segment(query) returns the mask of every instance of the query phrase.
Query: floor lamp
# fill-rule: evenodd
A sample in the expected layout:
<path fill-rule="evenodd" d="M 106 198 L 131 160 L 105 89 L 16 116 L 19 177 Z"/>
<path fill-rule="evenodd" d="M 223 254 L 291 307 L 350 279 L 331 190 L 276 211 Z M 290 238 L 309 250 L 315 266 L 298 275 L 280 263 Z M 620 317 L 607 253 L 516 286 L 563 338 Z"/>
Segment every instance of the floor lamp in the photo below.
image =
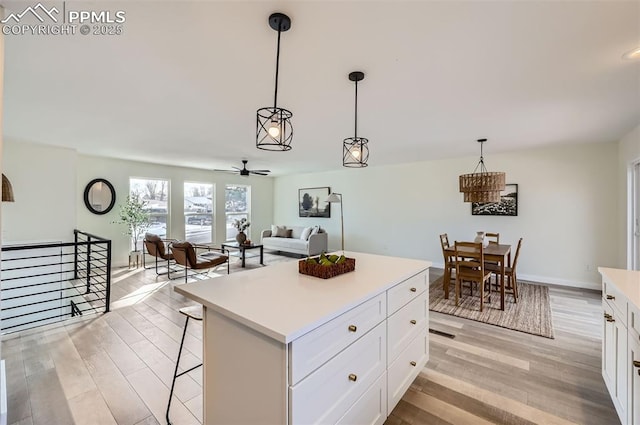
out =
<path fill-rule="evenodd" d="M 334 192 L 330 194 L 326 200 L 326 202 L 333 203 L 339 203 L 341 206 L 341 217 L 340 215 L 341 223 L 341 247 L 344 254 L 344 230 L 343 211 L 342 194 Z"/>

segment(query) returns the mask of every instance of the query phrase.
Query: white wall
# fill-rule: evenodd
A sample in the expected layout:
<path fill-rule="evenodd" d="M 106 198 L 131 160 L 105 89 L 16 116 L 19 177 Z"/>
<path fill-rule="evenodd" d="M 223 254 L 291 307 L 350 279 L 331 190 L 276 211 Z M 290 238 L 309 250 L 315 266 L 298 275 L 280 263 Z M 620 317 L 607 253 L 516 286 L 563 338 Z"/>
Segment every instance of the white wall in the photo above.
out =
<path fill-rule="evenodd" d="M 252 223 L 247 236 L 253 240 L 260 240 L 260 230 L 269 227 L 273 220 L 273 177 L 243 177 L 235 174 L 215 173 L 211 171 L 81 155 L 74 150 L 24 142 L 4 141 L 2 170 L 10 179 L 13 186 L 16 203 L 2 203 L 2 243 L 21 243 L 47 240 L 72 241 L 74 228 L 112 239 L 113 266 L 127 265 L 129 237 L 123 234 L 123 225 L 113 224 L 118 218 L 119 206 L 129 192 L 129 177 L 158 178 L 170 180 L 171 211 L 168 237 L 184 239 L 183 190 L 185 180 L 215 184 L 216 208 L 216 243 L 220 244 L 225 239 L 224 189 L 226 184 L 243 184 L 251 186 L 251 201 Z M 99 177 L 109 180 L 116 190 L 116 205 L 110 213 L 103 215 L 91 214 L 83 202 L 84 187 L 92 180 Z"/>
<path fill-rule="evenodd" d="M 10 180 L 13 188 L 15 203 L 2 203 L 2 243 L 44 241 L 73 241 L 73 230 L 76 224 L 76 162 L 77 156 L 74 150 L 9 140 L 5 140 L 3 147 L 3 155 L 2 162 L 3 172 Z"/>
<path fill-rule="evenodd" d="M 600 284 L 596 266 L 620 266 L 621 259 L 617 257 L 617 191 L 611 189 L 617 185 L 617 143 L 557 147 L 514 152 L 507 154 L 486 154 L 485 159 L 489 170 L 506 172 L 508 183 L 518 183 L 518 217 L 471 216 L 470 204 L 463 202 L 458 189 L 458 175 L 473 171 L 478 157 L 461 158 L 290 176 L 276 178 L 274 190 L 274 215 L 276 224 L 293 225 L 319 224 L 329 232 L 330 249 L 340 249 L 340 217 L 337 203 L 332 205 L 332 217 L 328 219 L 297 217 L 298 188 L 327 186 L 344 195 L 345 249 L 350 250 L 432 260 L 437 266 L 443 263 L 438 234 L 448 233 L 450 241 L 472 239 L 478 230 L 500 232 L 501 241 L 515 245 L 520 237 L 525 238 L 518 266 L 521 277 L 550 283 L 597 288 Z"/>
<path fill-rule="evenodd" d="M 619 241 L 618 249 L 620 258 L 625 259 L 625 263 L 621 264 L 622 268 L 632 267 L 631 258 L 632 253 L 631 246 L 632 241 L 631 232 L 627 230 L 631 226 L 632 214 L 631 205 L 632 201 L 629 191 L 631 184 L 630 177 L 631 179 L 632 165 L 640 160 L 640 124 L 619 141 L 619 171 L 618 175 L 619 201 L 619 207 L 620 217 L 618 229 Z"/>
<path fill-rule="evenodd" d="M 111 239 L 114 265 L 126 265 L 128 260 L 129 245 L 129 236 L 123 235 L 124 225 L 112 224 L 118 220 L 119 207 L 129 192 L 129 177 L 166 179 L 170 181 L 170 213 L 167 237 L 183 240 L 185 231 L 184 218 L 184 181 L 214 184 L 216 231 L 216 244 L 224 243 L 226 226 L 224 208 L 225 204 L 224 193 L 225 184 L 242 184 L 251 186 L 251 225 L 248 232 L 248 238 L 257 241 L 260 237 L 260 230 L 269 227 L 272 222 L 273 212 L 273 177 L 244 177 L 236 174 L 216 173 L 211 171 L 98 157 L 79 155 L 78 161 L 77 196 L 74 205 L 78 211 L 78 229 Z M 104 215 L 94 215 L 84 206 L 83 195 L 86 185 L 95 178 L 104 178 L 112 183 L 116 192 L 116 204 L 111 212 Z"/>

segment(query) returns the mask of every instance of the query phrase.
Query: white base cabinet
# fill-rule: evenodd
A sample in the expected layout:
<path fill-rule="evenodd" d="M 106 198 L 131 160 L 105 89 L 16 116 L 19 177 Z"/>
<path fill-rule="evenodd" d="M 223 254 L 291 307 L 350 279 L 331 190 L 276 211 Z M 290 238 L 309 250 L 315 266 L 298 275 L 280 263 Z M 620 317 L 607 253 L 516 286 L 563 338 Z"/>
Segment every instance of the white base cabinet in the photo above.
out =
<path fill-rule="evenodd" d="M 613 402 L 615 408 L 622 425 L 640 425 L 640 272 L 605 268 L 598 268 L 603 278 L 602 302 L 603 314 L 602 376 Z"/>

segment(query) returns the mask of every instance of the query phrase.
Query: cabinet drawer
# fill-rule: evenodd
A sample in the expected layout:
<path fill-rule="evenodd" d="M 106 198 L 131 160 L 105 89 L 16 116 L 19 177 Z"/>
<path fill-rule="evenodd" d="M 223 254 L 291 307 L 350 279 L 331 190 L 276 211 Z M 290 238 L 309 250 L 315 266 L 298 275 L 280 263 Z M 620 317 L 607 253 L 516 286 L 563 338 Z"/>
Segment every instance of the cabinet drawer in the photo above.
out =
<path fill-rule="evenodd" d="M 428 327 L 428 291 L 424 291 L 415 298 L 415 299 L 392 315 L 388 320 L 388 359 L 391 363 L 409 344 L 420 332 Z"/>
<path fill-rule="evenodd" d="M 290 388 L 290 423 L 294 425 L 299 424 L 335 424 L 372 384 L 385 372 L 386 364 L 386 323 L 381 323 L 357 341 L 296 385 Z"/>
<path fill-rule="evenodd" d="M 352 309 L 327 323 L 295 340 L 291 343 L 289 384 L 294 385 L 366 333 L 386 318 L 386 298 L 384 293 Z"/>
<path fill-rule="evenodd" d="M 362 396 L 337 423 L 336 425 L 380 425 L 385 422 L 387 415 L 387 376 L 385 372 Z"/>
<path fill-rule="evenodd" d="M 397 358 L 390 366 L 388 370 L 388 401 L 387 410 L 389 414 L 400 400 L 404 394 L 426 363 L 428 359 L 428 336 L 427 329 L 424 329 Z"/>
<path fill-rule="evenodd" d="M 419 294 L 427 289 L 428 285 L 427 281 L 428 281 L 427 271 L 418 274 L 393 287 L 387 291 L 388 301 L 388 314 L 390 315 L 413 299 Z"/>
<path fill-rule="evenodd" d="M 603 279 L 603 299 L 607 301 L 616 311 L 617 319 L 622 321 L 626 327 L 627 321 L 627 304 L 626 297 L 618 290 L 616 286 L 610 283 L 607 279 Z"/>

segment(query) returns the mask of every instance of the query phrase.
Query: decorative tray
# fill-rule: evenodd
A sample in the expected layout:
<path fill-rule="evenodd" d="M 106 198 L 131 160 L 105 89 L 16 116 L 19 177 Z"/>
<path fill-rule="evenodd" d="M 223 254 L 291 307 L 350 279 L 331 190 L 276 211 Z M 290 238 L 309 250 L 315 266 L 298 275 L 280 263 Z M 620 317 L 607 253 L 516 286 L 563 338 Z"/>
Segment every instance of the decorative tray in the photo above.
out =
<path fill-rule="evenodd" d="M 344 261 L 340 263 L 322 264 L 319 263 L 321 255 L 307 258 L 299 261 L 299 273 L 325 279 L 331 278 L 355 270 L 355 259 L 346 257 Z"/>

